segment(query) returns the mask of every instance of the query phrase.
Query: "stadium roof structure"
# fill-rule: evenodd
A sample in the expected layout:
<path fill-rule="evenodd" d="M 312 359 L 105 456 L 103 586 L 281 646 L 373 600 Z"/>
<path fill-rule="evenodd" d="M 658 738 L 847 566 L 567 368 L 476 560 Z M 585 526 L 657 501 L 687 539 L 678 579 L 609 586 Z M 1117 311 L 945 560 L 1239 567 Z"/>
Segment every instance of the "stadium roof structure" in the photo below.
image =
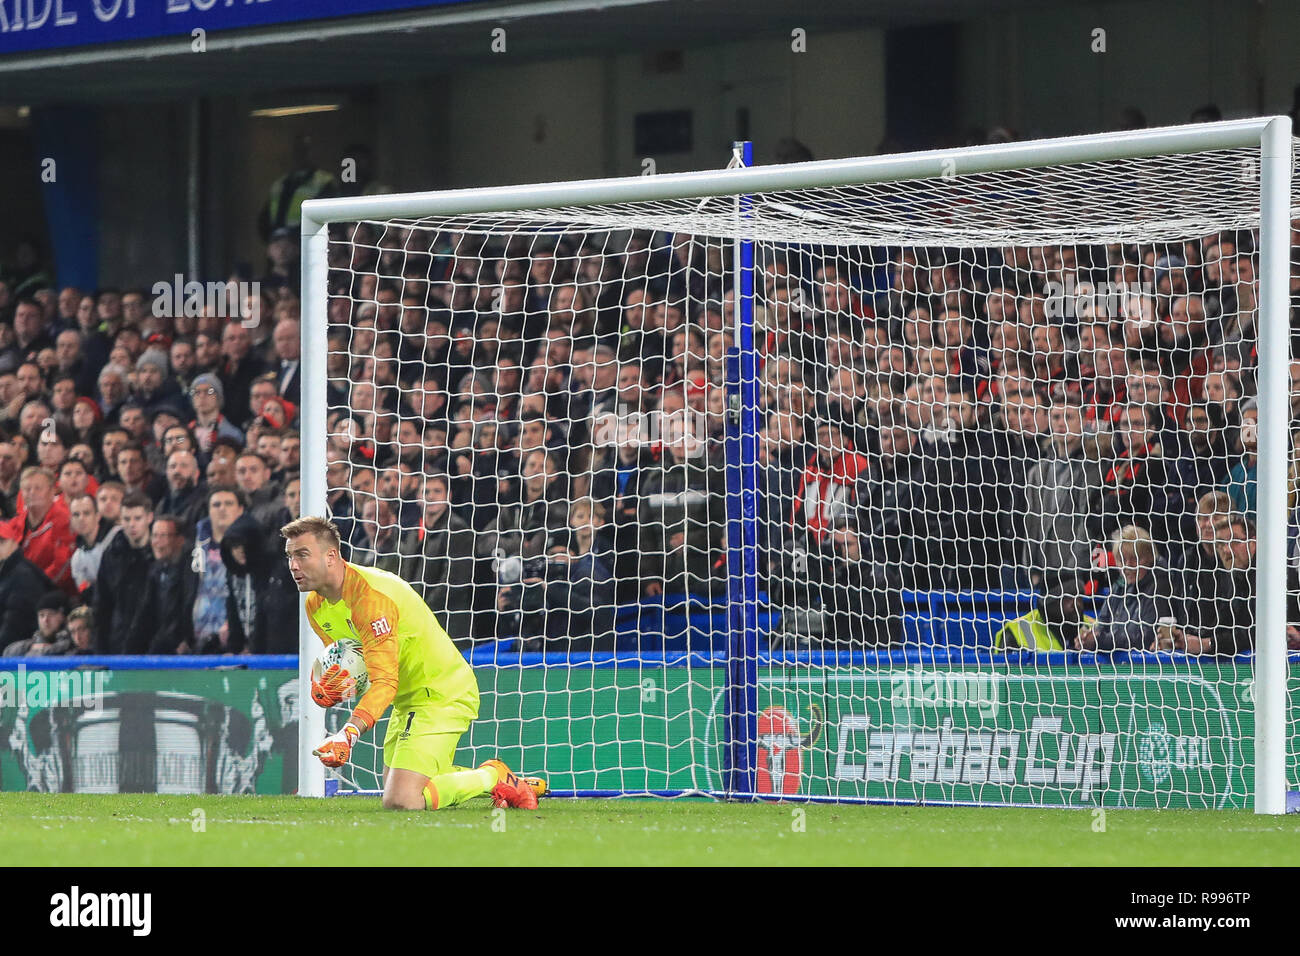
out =
<path fill-rule="evenodd" d="M 894 27 L 956 21 L 1005 9 L 1040 7 L 1036 0 L 828 0 L 801 7 L 793 17 L 788 0 L 745 0 L 741 17 L 733 0 L 511 0 L 503 3 L 451 0 L 417 6 L 418 0 L 371 0 L 364 8 L 409 6 L 413 9 L 289 22 L 247 29 L 208 29 L 204 54 L 195 55 L 189 30 L 151 39 L 73 46 L 57 39 L 43 49 L 22 51 L 17 33 L 0 33 L 0 102 L 25 105 L 177 99 L 188 96 L 294 88 L 336 88 L 431 76 L 488 63 L 493 56 L 486 33 L 499 25 L 508 29 L 512 62 L 654 49 L 672 49 L 789 31 L 797 26 L 810 31 Z"/>

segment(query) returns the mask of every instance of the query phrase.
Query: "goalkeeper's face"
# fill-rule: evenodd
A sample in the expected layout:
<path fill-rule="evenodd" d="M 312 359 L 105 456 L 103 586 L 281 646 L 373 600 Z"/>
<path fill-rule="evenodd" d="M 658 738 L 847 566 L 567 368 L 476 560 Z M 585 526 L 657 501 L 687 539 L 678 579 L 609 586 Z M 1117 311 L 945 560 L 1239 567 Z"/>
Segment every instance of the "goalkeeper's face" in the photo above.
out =
<path fill-rule="evenodd" d="M 305 534 L 286 540 L 285 550 L 290 572 L 299 591 L 303 593 L 322 590 L 333 584 L 341 565 L 337 550 L 325 546 L 315 535 Z"/>

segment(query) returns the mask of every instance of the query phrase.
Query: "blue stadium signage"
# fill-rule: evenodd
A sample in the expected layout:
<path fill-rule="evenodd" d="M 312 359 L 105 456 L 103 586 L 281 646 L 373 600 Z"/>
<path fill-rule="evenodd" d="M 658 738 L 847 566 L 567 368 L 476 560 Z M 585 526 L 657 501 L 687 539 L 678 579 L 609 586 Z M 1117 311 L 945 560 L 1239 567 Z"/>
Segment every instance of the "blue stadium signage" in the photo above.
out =
<path fill-rule="evenodd" d="M 219 31 L 263 27 L 279 24 L 424 7 L 448 6 L 472 0 L 0 0 L 0 54 L 43 51 L 92 45 L 191 35 L 192 30 Z"/>

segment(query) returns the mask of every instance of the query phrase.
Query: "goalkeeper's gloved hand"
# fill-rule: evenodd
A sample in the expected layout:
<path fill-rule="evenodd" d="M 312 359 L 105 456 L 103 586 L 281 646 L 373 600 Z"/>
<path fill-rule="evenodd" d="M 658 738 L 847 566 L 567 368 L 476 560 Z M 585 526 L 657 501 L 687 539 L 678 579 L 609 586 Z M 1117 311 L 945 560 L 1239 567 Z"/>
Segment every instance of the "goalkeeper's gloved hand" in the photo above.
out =
<path fill-rule="evenodd" d="M 332 768 L 337 768 L 346 764 L 350 756 L 350 752 L 355 741 L 360 735 L 360 730 L 353 724 L 349 722 L 337 733 L 328 738 L 313 750 L 313 755 L 317 755 L 324 766 Z"/>
<path fill-rule="evenodd" d="M 338 703 L 355 692 L 355 678 L 347 671 L 334 664 L 324 671 L 319 681 L 313 677 L 311 685 L 311 697 L 318 706 L 326 709 Z"/>

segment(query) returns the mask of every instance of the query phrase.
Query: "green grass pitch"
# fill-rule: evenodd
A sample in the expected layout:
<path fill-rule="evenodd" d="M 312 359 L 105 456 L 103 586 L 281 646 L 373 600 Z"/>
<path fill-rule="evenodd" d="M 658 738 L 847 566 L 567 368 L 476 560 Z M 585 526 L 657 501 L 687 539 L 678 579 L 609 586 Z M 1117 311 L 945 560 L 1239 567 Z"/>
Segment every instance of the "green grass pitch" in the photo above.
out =
<path fill-rule="evenodd" d="M 374 797 L 310 800 L 286 797 L 111 795 L 0 793 L 0 858 L 32 865 L 335 865 L 343 859 L 351 866 L 420 865 L 508 865 L 528 858 L 544 865 L 1131 865 L 1292 865 L 1300 817 L 1258 817 L 1246 811 L 1107 811 L 1103 820 L 1090 811 L 718 803 L 700 800 L 544 800 L 539 810 L 494 812 L 485 799 L 437 813 L 385 812 Z"/>

